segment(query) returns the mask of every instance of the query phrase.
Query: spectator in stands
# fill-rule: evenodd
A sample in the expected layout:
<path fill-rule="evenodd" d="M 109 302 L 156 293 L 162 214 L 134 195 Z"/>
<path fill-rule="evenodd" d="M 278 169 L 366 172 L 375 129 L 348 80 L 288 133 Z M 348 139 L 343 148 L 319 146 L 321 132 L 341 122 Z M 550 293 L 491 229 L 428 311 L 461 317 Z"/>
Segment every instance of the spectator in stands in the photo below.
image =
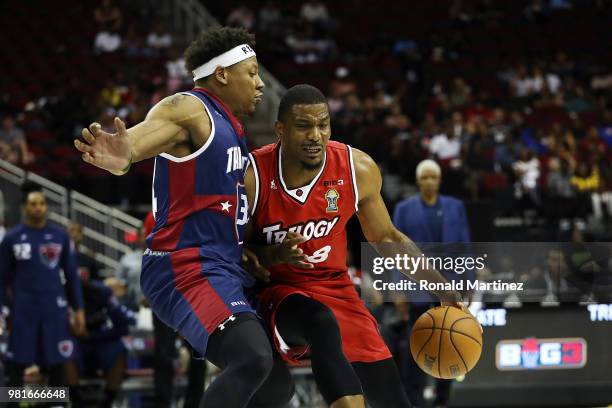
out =
<path fill-rule="evenodd" d="M 549 134 L 545 142 L 548 146 L 548 149 L 551 153 L 556 154 L 568 160 L 572 160 L 576 152 L 576 144 L 575 137 L 572 131 L 563 127 L 560 123 L 556 122 L 553 124 Z"/>
<path fill-rule="evenodd" d="M 511 176 L 513 175 L 513 171 L 512 167 L 519 155 L 521 149 L 521 145 L 514 140 L 512 136 L 508 136 L 502 144 L 498 144 L 495 148 L 494 158 L 494 162 L 496 169 L 503 171 L 506 175 Z"/>
<path fill-rule="evenodd" d="M 116 272 L 115 276 L 126 285 L 126 296 L 123 302 L 133 310 L 138 310 L 143 299 L 142 293 L 140 289 L 140 277 L 143 252 L 146 246 L 145 240 L 144 229 L 140 228 L 137 235 L 136 245 L 133 250 L 124 254 L 119 261 L 119 265 Z"/>
<path fill-rule="evenodd" d="M 612 89 L 612 73 L 604 73 L 606 74 L 596 75 L 592 77 L 590 85 L 592 90 L 597 91 L 601 90 Z"/>
<path fill-rule="evenodd" d="M 358 88 L 356 82 L 351 78 L 351 74 L 348 68 L 344 66 L 339 66 L 334 73 L 334 78 L 330 83 L 330 98 L 344 98 L 348 95 L 352 93 L 358 93 Z"/>
<path fill-rule="evenodd" d="M 100 4 L 94 11 L 94 19 L 98 26 L 101 31 L 110 30 L 117 31 L 121 29 L 123 18 L 122 12 L 116 4 L 114 4 L 112 0 L 102 0 Z"/>
<path fill-rule="evenodd" d="M 547 183 L 545 192 L 547 200 L 547 204 L 545 208 L 546 213 L 549 218 L 549 221 L 554 222 L 567 217 L 573 217 L 575 208 L 574 195 L 574 191 L 571 185 L 570 180 L 572 176 L 572 170 L 568 161 L 554 157 L 548 159 L 548 172 Z"/>
<path fill-rule="evenodd" d="M 578 152 L 580 156 L 583 160 L 588 161 L 595 159 L 599 156 L 605 157 L 607 152 L 609 148 L 595 126 L 592 126 L 587 129 L 585 137 L 578 143 Z"/>
<path fill-rule="evenodd" d="M 567 76 L 570 77 L 573 75 L 576 68 L 576 64 L 572 58 L 564 51 L 560 49 L 557 53 L 554 60 L 550 66 L 552 72 L 563 78 Z"/>
<path fill-rule="evenodd" d="M 29 151 L 26 140 L 25 134 L 23 130 L 15 125 L 15 121 L 11 115 L 5 115 L 2 120 L 2 127 L 0 130 L 0 158 L 16 165 L 26 165 L 30 163 L 34 160 L 33 154 Z"/>
<path fill-rule="evenodd" d="M 85 252 L 82 247 L 83 231 L 83 225 L 73 221 L 69 225 L 67 230 L 73 245 L 77 261 L 77 266 L 80 278 L 88 281 L 93 280 L 97 281 L 102 279 L 100 272 L 100 266 L 96 260 L 95 260 L 93 251 L 89 250 Z"/>
<path fill-rule="evenodd" d="M 470 24 L 474 19 L 474 11 L 471 3 L 469 2 L 464 3 L 462 0 L 454 0 L 449 8 L 449 16 L 452 21 L 457 27 L 461 27 Z"/>
<path fill-rule="evenodd" d="M 343 106 L 341 110 L 337 112 L 334 118 L 338 121 L 341 125 L 350 127 L 362 124 L 364 118 L 362 102 L 361 101 L 356 93 L 350 93 L 345 96 Z"/>
<path fill-rule="evenodd" d="M 602 120 L 600 125 L 597 129 L 600 137 L 604 142 L 607 146 L 608 149 L 612 147 L 612 110 L 604 110 Z"/>
<path fill-rule="evenodd" d="M 127 92 L 127 87 L 116 83 L 115 79 L 108 79 L 105 86 L 101 89 L 97 101 L 98 107 L 102 109 L 111 107 L 113 108 L 117 108 L 121 106 L 123 99 L 123 95 Z"/>
<path fill-rule="evenodd" d="M 116 51 L 120 49 L 122 42 L 121 37 L 117 31 L 111 30 L 103 30 L 96 35 L 94 45 L 94 49 L 97 54 L 106 53 L 111 53 Z"/>
<path fill-rule="evenodd" d="M 526 148 L 523 148 L 520 153 L 519 159 L 513 164 L 513 169 L 518 181 L 515 184 L 515 196 L 518 200 L 527 199 L 526 206 L 538 208 L 540 207 L 540 196 L 537 189 L 540 176 L 539 160 L 535 156 L 532 151 Z"/>
<path fill-rule="evenodd" d="M 471 93 L 471 89 L 464 79 L 460 77 L 454 77 L 451 89 L 449 93 L 449 101 L 452 109 L 460 108 L 464 106 L 469 102 Z"/>
<path fill-rule="evenodd" d="M 489 131 L 496 145 L 504 143 L 505 139 L 511 137 L 510 132 L 511 134 L 512 129 L 511 125 L 507 123 L 506 116 L 506 112 L 502 107 L 497 107 L 493 110 L 493 114 L 489 122 Z"/>
<path fill-rule="evenodd" d="M 178 47 L 171 47 L 168 53 L 168 59 L 166 63 L 167 83 L 168 92 L 172 93 L 175 92 L 186 86 L 191 84 L 192 80 L 192 77 L 186 69 L 185 60 Z"/>
<path fill-rule="evenodd" d="M 415 41 L 406 39 L 399 39 L 393 46 L 392 51 L 398 60 L 402 72 L 408 83 L 413 84 L 419 84 L 422 80 L 424 76 L 424 63 L 423 58 L 419 50 L 419 46 Z"/>
<path fill-rule="evenodd" d="M 561 89 L 562 85 L 562 81 L 560 77 L 560 76 L 553 72 L 548 72 L 545 76 L 545 81 L 546 89 L 553 95 L 558 93 Z"/>
<path fill-rule="evenodd" d="M 534 66 L 531 71 L 531 75 L 527 78 L 528 84 L 529 93 L 532 95 L 538 95 L 544 90 L 545 86 L 545 79 L 541 69 L 537 66 Z"/>
<path fill-rule="evenodd" d="M 519 98 L 525 98 L 530 95 L 531 87 L 531 82 L 527 75 L 527 69 L 525 65 L 521 64 L 510 75 L 510 88 L 512 96 Z"/>
<path fill-rule="evenodd" d="M 494 172 L 493 164 L 490 159 L 493 147 L 488 131 L 484 123 L 479 123 L 479 131 L 470 141 L 467 147 L 467 151 L 464 158 L 465 170 L 467 170 L 467 176 L 465 182 L 466 186 L 470 192 L 472 200 L 478 200 L 484 183 L 484 174 Z"/>
<path fill-rule="evenodd" d="M 544 74 L 540 66 L 533 66 L 531 74 L 527 79 L 527 84 L 529 95 L 540 95 L 544 94 L 553 95 L 559 92 L 562 84 L 558 75 L 554 73 L 550 73 Z"/>
<path fill-rule="evenodd" d="M 121 338 L 129 333 L 129 327 L 136 324 L 136 315 L 125 306 L 113 295 L 113 291 L 102 282 L 90 280 L 82 276 L 83 295 L 85 302 L 85 310 L 86 330 L 85 334 L 79 337 L 78 356 L 80 376 L 97 377 L 98 369 L 104 374 L 105 384 L 103 401 L 95 405 L 104 408 L 111 408 L 114 400 L 123 380 L 127 364 L 127 350 Z M 81 395 L 84 400 L 85 395 Z"/>
<path fill-rule="evenodd" d="M 144 37 L 139 31 L 136 25 L 132 24 L 128 29 L 125 38 L 122 42 L 122 46 L 126 56 L 131 57 L 141 57 L 150 58 L 154 57 L 156 53 L 155 50 L 146 45 L 146 42 Z"/>
<path fill-rule="evenodd" d="M 299 64 L 310 63 L 315 63 L 326 59 L 334 53 L 337 47 L 333 40 L 329 37 L 323 36 L 316 32 L 312 26 L 306 25 L 295 30 L 285 38 L 286 44 L 293 53 L 294 61 Z"/>
<path fill-rule="evenodd" d="M 312 24 L 318 27 L 328 27 L 331 22 L 331 19 L 327 8 L 325 4 L 319 0 L 308 0 L 302 4 L 300 11 L 300 18 L 307 23 Z"/>
<path fill-rule="evenodd" d="M 168 30 L 166 26 L 163 22 L 159 21 L 154 26 L 153 30 L 148 34 L 147 39 L 147 45 L 153 49 L 159 52 L 167 49 L 171 47 L 173 42 L 172 35 Z"/>
<path fill-rule="evenodd" d="M 591 195 L 598 192 L 600 188 L 600 183 L 599 170 L 597 166 L 591 166 L 584 162 L 580 162 L 577 167 L 576 174 L 569 180 L 576 193 L 578 202 L 578 214 L 581 218 L 585 218 L 588 214 L 592 212 L 591 203 Z"/>
<path fill-rule="evenodd" d="M 526 19 L 532 22 L 538 23 L 543 21 L 547 15 L 548 11 L 548 8 L 545 0 L 532 0 L 525 6 L 524 13 Z"/>
<path fill-rule="evenodd" d="M 281 11 L 276 2 L 271 0 L 267 1 L 263 7 L 259 9 L 259 13 L 257 19 L 258 30 L 269 34 L 277 31 L 282 24 L 282 15 Z"/>
<path fill-rule="evenodd" d="M 385 126 L 400 131 L 404 131 L 408 130 L 411 126 L 411 121 L 402 111 L 400 103 L 394 103 L 390 106 L 389 113 L 385 118 L 384 121 Z"/>
<path fill-rule="evenodd" d="M 373 96 L 374 109 L 381 115 L 389 111 L 391 106 L 397 99 L 392 95 L 388 92 L 387 85 L 384 81 L 378 81 L 375 85 L 375 92 Z"/>
<path fill-rule="evenodd" d="M 233 27 L 242 27 L 249 31 L 251 31 L 255 24 L 255 14 L 245 3 L 241 3 L 239 6 L 229 13 L 226 22 L 227 25 Z"/>
<path fill-rule="evenodd" d="M 578 113 L 588 111 L 593 108 L 593 104 L 590 97 L 586 93 L 582 86 L 578 85 L 574 87 L 569 89 L 566 93 L 565 100 L 566 98 L 566 103 L 565 108 L 570 112 L 574 112 Z"/>
<path fill-rule="evenodd" d="M 460 157 L 461 149 L 461 138 L 451 133 L 450 136 L 448 131 L 444 131 L 437 134 L 432 137 L 429 144 L 429 152 L 440 161 L 444 162 L 444 165 L 451 165 L 455 166 L 451 161 Z"/>
<path fill-rule="evenodd" d="M 397 229 L 408 236 L 416 243 L 457 243 L 470 241 L 470 233 L 464 204 L 457 199 L 439 194 L 441 178 L 441 168 L 435 161 L 428 159 L 419 163 L 416 169 L 416 178 L 420 194 L 409 198 L 397 204 L 394 211 L 393 222 Z M 400 367 L 411 402 L 416 407 L 426 407 L 423 392 L 425 385 L 426 374 L 417 366 L 413 359 L 408 359 L 409 366 Z M 412 323 L 434 304 L 435 299 L 426 294 L 417 294 L 418 298 L 412 299 L 409 308 L 410 319 Z M 437 380 L 434 406 L 446 406 L 450 395 L 451 381 L 445 380 Z M 410 336 L 407 330 L 406 339 Z"/>
<path fill-rule="evenodd" d="M 560 300 L 566 298 L 572 286 L 568 280 L 571 271 L 567 263 L 567 260 L 564 252 L 557 249 L 550 249 L 546 255 L 543 277 L 546 283 L 546 294 L 542 301 L 543 305 L 552 306 L 557 305 Z M 577 301 L 578 297 L 575 298 Z"/>
<path fill-rule="evenodd" d="M 300 20 L 306 24 L 306 26 L 323 33 L 329 33 L 332 28 L 334 27 L 335 23 L 330 14 L 325 3 L 319 0 L 306 0 L 300 9 Z"/>

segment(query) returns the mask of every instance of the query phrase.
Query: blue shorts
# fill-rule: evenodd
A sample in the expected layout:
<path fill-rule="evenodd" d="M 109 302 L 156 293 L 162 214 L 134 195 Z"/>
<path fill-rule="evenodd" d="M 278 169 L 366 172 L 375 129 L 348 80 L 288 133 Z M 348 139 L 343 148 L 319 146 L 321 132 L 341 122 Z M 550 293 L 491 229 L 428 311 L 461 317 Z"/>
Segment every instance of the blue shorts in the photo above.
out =
<path fill-rule="evenodd" d="M 64 297 L 26 293 L 16 293 L 11 309 L 11 324 L 7 356 L 8 360 L 21 365 L 29 365 L 36 364 L 47 367 L 63 363 L 73 358 L 75 346 L 75 339 L 71 334 L 67 303 Z"/>
<path fill-rule="evenodd" d="M 79 370 L 83 375 L 95 375 L 99 369 L 105 373 L 109 371 L 114 366 L 116 362 L 127 350 L 121 338 L 116 340 L 100 341 L 79 341 L 77 348 L 76 358 Z"/>
<path fill-rule="evenodd" d="M 234 314 L 244 312 L 256 313 L 245 296 L 245 289 L 243 280 L 231 272 L 232 267 L 225 268 L 221 265 L 209 265 L 201 259 L 198 248 L 189 248 L 166 253 L 154 254 L 144 254 L 143 259 L 141 277 L 141 288 L 153 311 L 160 320 L 181 334 L 198 354 L 205 356 L 209 337 L 218 326 Z"/>

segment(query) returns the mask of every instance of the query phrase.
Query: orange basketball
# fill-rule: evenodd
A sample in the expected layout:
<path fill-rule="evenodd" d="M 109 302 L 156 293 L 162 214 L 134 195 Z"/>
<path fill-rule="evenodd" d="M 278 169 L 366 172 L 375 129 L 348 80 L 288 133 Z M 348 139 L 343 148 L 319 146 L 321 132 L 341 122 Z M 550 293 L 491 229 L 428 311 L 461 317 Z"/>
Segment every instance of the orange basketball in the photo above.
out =
<path fill-rule="evenodd" d="M 419 367 L 427 373 L 436 378 L 451 379 L 465 374 L 471 370 L 479 360 L 482 349 L 482 335 L 480 326 L 472 315 L 455 307 L 441 306 L 430 309 L 418 318 L 413 327 L 410 339 L 410 346 L 412 355 Z"/>

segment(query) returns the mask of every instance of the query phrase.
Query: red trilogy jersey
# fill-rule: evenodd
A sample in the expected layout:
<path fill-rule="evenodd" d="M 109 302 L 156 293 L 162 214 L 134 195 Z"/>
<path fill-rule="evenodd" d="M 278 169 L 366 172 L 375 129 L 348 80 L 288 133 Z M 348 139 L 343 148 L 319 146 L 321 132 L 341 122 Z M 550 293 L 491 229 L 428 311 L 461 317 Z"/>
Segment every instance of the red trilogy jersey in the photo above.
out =
<path fill-rule="evenodd" d="M 253 152 L 251 157 L 256 179 L 256 193 L 252 220 L 256 233 L 256 241 L 260 243 L 273 244 L 282 242 L 288 231 L 294 231 L 304 236 L 308 240 L 299 245 L 315 268 L 311 270 L 297 268 L 286 265 L 277 265 L 271 268 L 271 279 L 277 283 L 296 283 L 316 280 L 345 279 L 347 275 L 346 258 L 347 253 L 346 224 L 357 209 L 358 195 L 351 146 L 329 140 L 325 153 L 324 164 L 321 170 L 307 186 L 289 190 L 283 179 L 281 169 L 282 155 L 279 143 L 268 145 Z"/>

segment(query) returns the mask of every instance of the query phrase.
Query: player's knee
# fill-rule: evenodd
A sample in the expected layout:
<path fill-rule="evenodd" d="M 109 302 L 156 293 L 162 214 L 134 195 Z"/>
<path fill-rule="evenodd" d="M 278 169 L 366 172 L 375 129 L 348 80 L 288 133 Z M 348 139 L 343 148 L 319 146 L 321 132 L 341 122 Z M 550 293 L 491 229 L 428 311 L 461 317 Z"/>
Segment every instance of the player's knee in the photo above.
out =
<path fill-rule="evenodd" d="M 249 403 L 248 408 L 282 408 L 287 406 L 295 393 L 295 386 L 292 377 L 287 369 L 287 375 L 281 376 L 270 374 L 274 377 L 272 382 L 268 379 L 264 385 L 258 390 Z M 267 386 L 267 384 L 271 384 L 274 386 Z"/>
<path fill-rule="evenodd" d="M 252 350 L 246 358 L 242 359 L 239 365 L 239 373 L 251 381 L 256 380 L 263 382 L 269 375 L 273 367 L 273 354 L 271 348 L 267 346 L 267 348 Z"/>
<path fill-rule="evenodd" d="M 338 323 L 334 315 L 331 310 L 324 306 L 319 308 L 312 313 L 310 318 L 311 320 L 311 327 L 316 333 L 324 333 L 328 336 L 331 336 L 337 333 L 339 334 L 339 330 Z"/>

